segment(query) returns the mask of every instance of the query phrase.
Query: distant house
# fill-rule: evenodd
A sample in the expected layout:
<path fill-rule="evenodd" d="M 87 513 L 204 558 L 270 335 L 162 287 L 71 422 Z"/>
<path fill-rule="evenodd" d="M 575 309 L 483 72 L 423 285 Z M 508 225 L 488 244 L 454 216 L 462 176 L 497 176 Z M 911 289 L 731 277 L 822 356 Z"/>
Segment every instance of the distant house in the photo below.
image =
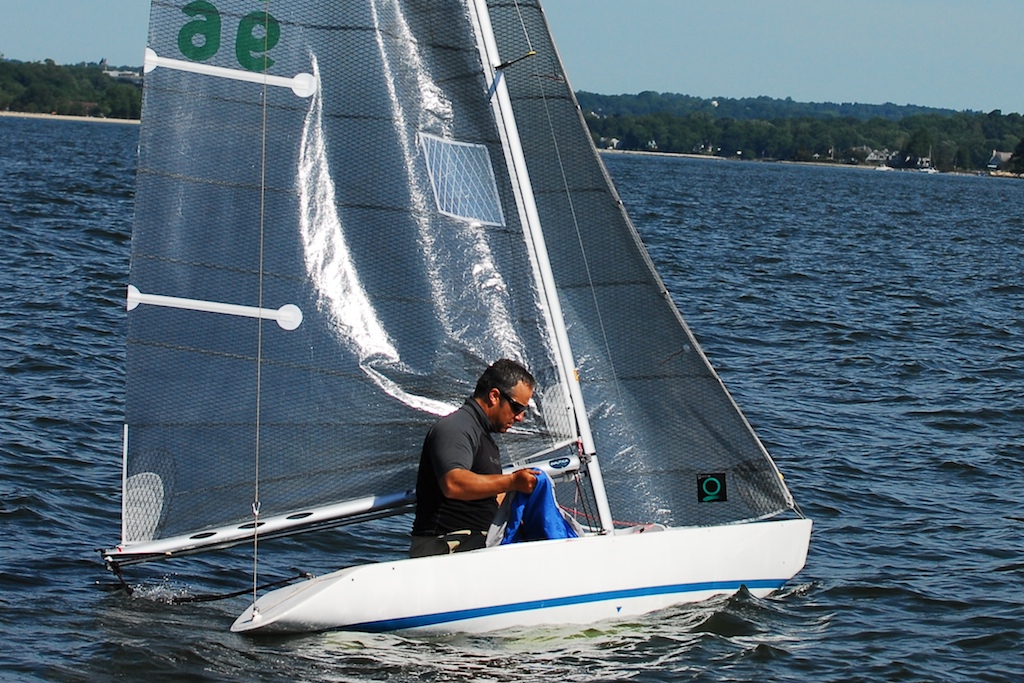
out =
<path fill-rule="evenodd" d="M 865 145 L 852 147 L 852 151 L 859 157 L 862 155 L 865 163 L 874 164 L 886 164 L 894 158 L 898 153 L 892 152 L 886 148 L 882 150 L 878 150 Z"/>
<path fill-rule="evenodd" d="M 139 72 L 131 70 L 104 70 L 103 73 L 109 77 L 113 78 L 120 81 L 132 83 L 137 85 L 141 85 L 143 78 Z"/>
<path fill-rule="evenodd" d="M 1010 152 L 1001 152 L 993 149 L 992 156 L 987 165 L 988 169 L 992 170 L 996 170 L 1003 164 L 1008 163 L 1014 153 Z"/>
<path fill-rule="evenodd" d="M 899 152 L 891 152 L 887 147 L 882 150 L 870 149 L 865 159 L 866 162 L 871 163 L 878 163 L 880 164 L 887 163 L 893 159 Z"/>

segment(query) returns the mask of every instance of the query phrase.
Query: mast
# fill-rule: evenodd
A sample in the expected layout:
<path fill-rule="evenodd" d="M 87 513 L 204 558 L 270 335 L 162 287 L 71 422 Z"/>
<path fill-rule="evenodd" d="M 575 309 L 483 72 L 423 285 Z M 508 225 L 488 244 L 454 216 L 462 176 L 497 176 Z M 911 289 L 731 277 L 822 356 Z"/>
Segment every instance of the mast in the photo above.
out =
<path fill-rule="evenodd" d="M 510 98 L 501 70 L 502 64 L 490 20 L 486 0 L 470 0 L 469 8 L 476 27 L 478 46 L 487 75 L 491 82 L 490 99 L 504 150 L 511 183 L 516 195 L 524 231 L 537 263 L 541 294 L 548 312 L 556 346 L 555 351 L 562 380 L 569 392 L 584 453 L 588 456 L 587 469 L 592 481 L 602 531 L 609 534 L 613 529 L 613 523 L 594 442 L 569 340 L 543 235 L 541 224 Z"/>

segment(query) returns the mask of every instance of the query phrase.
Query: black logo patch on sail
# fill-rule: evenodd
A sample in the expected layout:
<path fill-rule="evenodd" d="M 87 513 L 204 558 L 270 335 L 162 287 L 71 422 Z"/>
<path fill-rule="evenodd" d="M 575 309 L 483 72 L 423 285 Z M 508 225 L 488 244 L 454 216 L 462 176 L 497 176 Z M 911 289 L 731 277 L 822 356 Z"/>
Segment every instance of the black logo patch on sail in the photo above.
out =
<path fill-rule="evenodd" d="M 699 503 L 714 502 L 727 502 L 726 473 L 713 473 L 711 474 L 699 474 L 697 477 L 697 498 Z"/>

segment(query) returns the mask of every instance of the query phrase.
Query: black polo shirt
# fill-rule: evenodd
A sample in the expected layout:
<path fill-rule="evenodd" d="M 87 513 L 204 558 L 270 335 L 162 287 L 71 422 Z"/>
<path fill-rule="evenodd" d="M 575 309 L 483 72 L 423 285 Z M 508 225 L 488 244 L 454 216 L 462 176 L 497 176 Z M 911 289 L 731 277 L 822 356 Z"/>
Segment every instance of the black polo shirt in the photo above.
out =
<path fill-rule="evenodd" d="M 438 481 L 439 477 L 454 469 L 462 468 L 478 474 L 500 474 L 502 470 L 498 446 L 492 436 L 490 422 L 476 401 L 470 397 L 459 409 L 436 422 L 425 437 L 418 471 L 416 515 L 412 534 L 418 536 L 436 536 L 458 530 L 487 531 L 498 507 L 494 496 L 478 500 L 463 501 L 446 498 L 442 493 Z"/>

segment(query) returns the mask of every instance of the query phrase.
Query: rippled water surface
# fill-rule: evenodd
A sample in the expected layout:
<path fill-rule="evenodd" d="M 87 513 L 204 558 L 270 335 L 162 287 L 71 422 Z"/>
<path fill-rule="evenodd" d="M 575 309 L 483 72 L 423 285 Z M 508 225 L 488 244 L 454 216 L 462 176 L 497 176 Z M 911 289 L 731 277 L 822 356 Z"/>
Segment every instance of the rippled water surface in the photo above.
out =
<path fill-rule="evenodd" d="M 605 160 L 667 285 L 722 377 L 772 452 L 802 507 L 816 525 L 806 569 L 781 593 L 763 601 L 742 594 L 591 629 L 535 629 L 480 636 L 416 637 L 397 635 L 327 634 L 257 640 L 230 634 L 227 627 L 249 598 L 176 605 L 173 598 L 242 589 L 251 579 L 246 551 L 132 570 L 133 597 L 111 586 L 94 550 L 118 539 L 124 331 L 123 290 L 127 277 L 137 127 L 121 125 L 0 118 L 0 354 L 4 380 L 0 386 L 0 623 L 6 639 L 0 654 L 0 679 L 54 681 L 132 680 L 429 681 L 1015 681 L 1024 666 L 1024 183 L 997 179 L 620 155 Z M 365 530 L 342 530 L 277 542 L 261 562 L 267 577 L 386 558 L 403 550 L 408 521 L 397 518 Z"/>

